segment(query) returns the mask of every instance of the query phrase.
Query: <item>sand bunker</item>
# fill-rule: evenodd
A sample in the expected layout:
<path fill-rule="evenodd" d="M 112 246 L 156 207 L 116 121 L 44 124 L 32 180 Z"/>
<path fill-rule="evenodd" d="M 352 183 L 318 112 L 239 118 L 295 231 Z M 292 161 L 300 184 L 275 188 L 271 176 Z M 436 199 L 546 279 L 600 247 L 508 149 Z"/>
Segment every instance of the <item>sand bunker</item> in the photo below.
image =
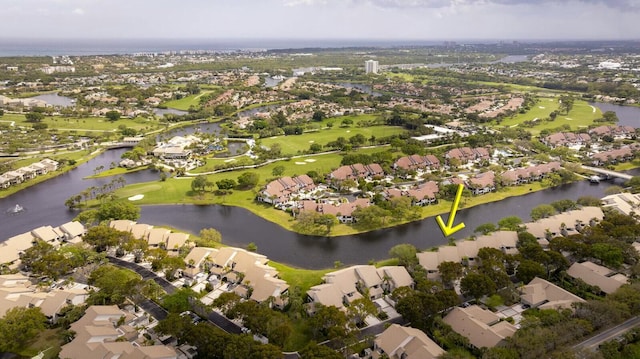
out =
<path fill-rule="evenodd" d="M 136 195 L 129 197 L 128 198 L 129 201 L 136 201 L 140 200 L 144 198 L 144 195 L 143 194 L 140 194 Z"/>
<path fill-rule="evenodd" d="M 308 163 L 305 162 L 295 162 L 296 165 L 304 165 Z"/>
<path fill-rule="evenodd" d="M 311 163 L 317 161 L 314 159 L 305 159 L 305 162 L 307 162 Z"/>

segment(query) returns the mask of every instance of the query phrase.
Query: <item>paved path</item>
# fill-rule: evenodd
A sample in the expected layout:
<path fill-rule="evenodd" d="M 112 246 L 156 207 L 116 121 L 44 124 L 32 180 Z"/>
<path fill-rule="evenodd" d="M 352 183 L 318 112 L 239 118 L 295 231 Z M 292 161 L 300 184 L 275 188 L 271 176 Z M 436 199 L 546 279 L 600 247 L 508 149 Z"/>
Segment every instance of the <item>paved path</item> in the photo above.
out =
<path fill-rule="evenodd" d="M 605 342 L 613 339 L 619 336 L 636 327 L 640 326 L 640 316 L 636 316 L 614 327 L 597 334 L 586 340 L 574 346 L 574 350 L 595 350 L 601 344 Z"/>
<path fill-rule="evenodd" d="M 630 180 L 633 176 L 628 174 L 609 170 L 607 170 L 603 168 L 594 167 L 582 165 L 581 167 L 586 170 L 587 170 L 598 173 L 608 175 L 608 176 L 621 178 L 626 180 Z"/>
<path fill-rule="evenodd" d="M 176 291 L 176 287 L 164 278 L 159 276 L 154 272 L 135 263 L 130 262 L 111 256 L 107 256 L 108 260 L 112 263 L 118 266 L 132 270 L 141 275 L 144 280 L 152 279 L 162 287 L 169 295 Z M 214 311 L 209 312 L 209 309 L 203 304 L 197 308 L 193 308 L 195 313 L 203 313 L 203 310 L 207 312 L 206 319 L 212 324 L 227 332 L 227 333 L 238 334 L 242 333 L 241 327 L 234 323 L 224 316 Z M 146 299 L 143 303 L 152 309 L 148 310 L 143 304 L 139 305 L 144 309 L 149 312 L 155 317 L 157 315 L 167 317 L 167 312 L 157 304 Z M 160 311 L 164 311 L 163 315 Z"/>

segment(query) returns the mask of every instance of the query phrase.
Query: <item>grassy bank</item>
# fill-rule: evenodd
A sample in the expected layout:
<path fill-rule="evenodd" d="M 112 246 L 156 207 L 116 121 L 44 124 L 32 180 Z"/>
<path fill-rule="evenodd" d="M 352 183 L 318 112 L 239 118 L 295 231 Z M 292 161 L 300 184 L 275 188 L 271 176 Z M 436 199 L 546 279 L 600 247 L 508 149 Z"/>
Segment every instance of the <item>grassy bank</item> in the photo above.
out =
<path fill-rule="evenodd" d="M 97 151 L 93 153 L 89 153 L 86 149 L 79 151 L 71 152 L 59 154 L 44 155 L 40 157 L 36 157 L 20 160 L 15 163 L 16 168 L 28 165 L 39 161 L 43 158 L 50 158 L 58 161 L 62 159 L 73 160 L 77 162 L 73 165 L 68 165 L 56 171 L 40 176 L 17 185 L 13 185 L 7 189 L 0 190 L 0 198 L 4 198 L 9 196 L 22 190 L 60 175 L 69 171 L 90 160 L 100 154 L 102 151 Z"/>
<path fill-rule="evenodd" d="M 90 179 L 101 178 L 119 175 L 136 172 L 147 169 L 149 168 L 148 164 L 147 166 L 143 166 L 127 169 L 129 168 L 118 167 L 104 171 L 101 172 L 97 174 L 85 177 L 84 179 Z"/>

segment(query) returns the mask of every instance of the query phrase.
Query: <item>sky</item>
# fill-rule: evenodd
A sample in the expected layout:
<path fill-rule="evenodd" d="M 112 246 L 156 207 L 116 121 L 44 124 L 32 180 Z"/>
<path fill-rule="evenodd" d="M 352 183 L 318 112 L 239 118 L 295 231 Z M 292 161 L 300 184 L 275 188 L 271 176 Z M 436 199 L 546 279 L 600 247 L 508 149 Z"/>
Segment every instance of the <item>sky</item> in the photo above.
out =
<path fill-rule="evenodd" d="M 448 40 L 501 39 L 506 40 L 623 39 L 640 39 L 640 0 L 1 0 L 0 23 L 0 38 L 102 38 L 115 39 L 126 38 L 261 39 L 313 39 Z"/>

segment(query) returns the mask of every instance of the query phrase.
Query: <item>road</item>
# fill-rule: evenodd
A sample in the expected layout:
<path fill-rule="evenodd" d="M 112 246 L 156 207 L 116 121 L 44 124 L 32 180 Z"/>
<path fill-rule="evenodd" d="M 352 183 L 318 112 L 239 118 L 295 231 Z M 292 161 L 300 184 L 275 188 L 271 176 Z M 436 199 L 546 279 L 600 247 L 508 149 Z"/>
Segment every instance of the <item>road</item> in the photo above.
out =
<path fill-rule="evenodd" d="M 578 351 L 583 350 L 595 350 L 599 345 L 603 343 L 619 336 L 636 327 L 640 326 L 640 316 L 636 316 L 614 327 L 597 334 L 586 340 L 574 346 L 573 348 Z"/>
<path fill-rule="evenodd" d="M 162 277 L 159 277 L 156 273 L 137 264 L 114 257 L 108 256 L 108 260 L 112 263 L 118 266 L 129 269 L 141 275 L 144 280 L 152 279 L 157 283 L 169 294 L 175 293 L 176 288 L 173 284 Z M 210 310 L 203 305 L 198 308 L 193 308 L 195 313 L 207 312 L 206 318 L 210 323 L 231 334 L 238 334 L 242 333 L 241 327 L 234 323 L 224 316 L 214 311 L 208 311 Z M 146 300 L 145 302 L 147 306 L 140 305 L 144 310 L 149 312 L 157 319 L 156 314 L 160 316 L 164 315 L 163 318 L 167 316 L 167 312 L 156 303 Z"/>

